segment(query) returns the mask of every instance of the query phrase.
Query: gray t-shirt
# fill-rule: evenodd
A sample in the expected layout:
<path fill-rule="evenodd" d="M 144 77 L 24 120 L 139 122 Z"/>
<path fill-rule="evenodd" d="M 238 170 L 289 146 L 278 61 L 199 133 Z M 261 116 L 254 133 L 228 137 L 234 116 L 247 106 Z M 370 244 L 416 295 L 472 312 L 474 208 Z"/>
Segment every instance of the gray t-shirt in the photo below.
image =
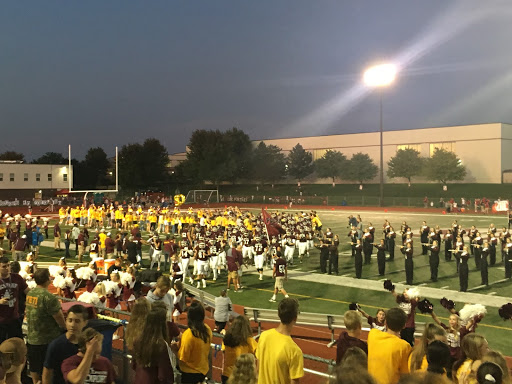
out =
<path fill-rule="evenodd" d="M 150 290 L 145 298 L 151 303 L 156 302 L 164 302 L 167 308 L 167 318 L 168 320 L 172 319 L 172 314 L 174 310 L 174 297 L 171 293 L 167 293 L 162 297 L 160 297 L 154 294 L 154 290 Z"/>
<path fill-rule="evenodd" d="M 214 317 L 215 321 L 222 322 L 226 322 L 229 320 L 229 316 L 231 311 L 231 307 L 232 303 L 229 297 L 225 297 L 221 296 L 215 298 L 215 308 Z"/>

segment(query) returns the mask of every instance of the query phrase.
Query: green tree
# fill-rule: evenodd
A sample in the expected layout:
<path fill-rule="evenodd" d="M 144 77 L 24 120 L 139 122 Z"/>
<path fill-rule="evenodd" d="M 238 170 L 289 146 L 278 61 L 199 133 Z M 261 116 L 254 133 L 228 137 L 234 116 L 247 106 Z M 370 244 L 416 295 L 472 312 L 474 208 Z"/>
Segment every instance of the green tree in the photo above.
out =
<path fill-rule="evenodd" d="M 144 141 L 141 150 L 141 156 L 140 160 L 141 172 L 140 176 L 143 182 L 147 187 L 156 186 L 160 186 L 164 184 L 168 181 L 168 175 L 169 157 L 166 149 L 157 138 L 149 138 Z"/>
<path fill-rule="evenodd" d="M 454 180 L 463 180 L 467 172 L 465 166 L 462 165 L 461 161 L 454 152 L 445 151 L 447 150 L 436 148 L 432 156 L 425 161 L 424 174 L 429 180 L 438 181 L 443 184 L 445 184 L 449 181 Z"/>
<path fill-rule="evenodd" d="M 312 154 L 306 150 L 298 143 L 290 152 L 287 157 L 288 173 L 293 177 L 299 181 L 299 182 L 314 171 L 314 166 L 312 160 Z"/>
<path fill-rule="evenodd" d="M 24 155 L 21 153 L 13 151 L 7 151 L 0 154 L 0 160 L 5 161 L 25 161 Z"/>
<path fill-rule="evenodd" d="M 369 155 L 360 152 L 353 155 L 349 161 L 344 173 L 342 177 L 348 180 L 357 181 L 361 184 L 365 181 L 372 180 L 377 176 L 379 168 L 375 165 Z"/>
<path fill-rule="evenodd" d="M 121 188 L 134 189 L 143 188 L 144 182 L 141 176 L 143 169 L 141 162 L 143 155 L 142 145 L 138 143 L 130 144 L 123 145 L 118 154 L 119 184 Z"/>
<path fill-rule="evenodd" d="M 87 189 L 95 189 L 101 186 L 105 186 L 109 183 L 109 179 L 107 176 L 107 171 L 110 165 L 107 155 L 101 147 L 94 148 L 90 148 L 81 164 L 80 168 L 81 174 L 77 175 L 79 176 L 78 182 L 81 187 Z"/>
<path fill-rule="evenodd" d="M 68 159 L 65 158 L 61 153 L 51 152 L 46 152 L 45 154 L 38 158 L 33 160 L 31 164 L 68 164 Z"/>
<path fill-rule="evenodd" d="M 332 178 L 332 183 L 334 188 L 336 178 L 341 178 L 344 169 L 347 165 L 347 159 L 345 155 L 338 151 L 328 150 L 323 156 L 315 161 L 315 170 L 318 176 L 322 178 Z"/>
<path fill-rule="evenodd" d="M 283 178 L 285 176 L 286 166 L 286 159 L 282 151 L 282 149 L 274 145 L 266 145 L 262 140 L 253 151 L 252 162 L 252 178 L 257 181 L 263 184 L 266 182 L 273 183 L 278 180 Z"/>
<path fill-rule="evenodd" d="M 197 130 L 192 133 L 188 147 L 187 160 L 181 164 L 180 171 L 190 179 L 198 181 L 209 181 L 218 186 L 221 181 L 229 181 L 233 182 L 241 178 L 247 178 L 250 176 L 252 153 L 252 144 L 247 134 L 237 128 L 233 128 L 223 133 L 219 131 Z"/>
<path fill-rule="evenodd" d="M 391 158 L 388 162 L 388 168 L 387 173 L 388 177 L 393 178 L 407 178 L 410 187 L 412 177 L 420 175 L 423 169 L 423 158 L 421 158 L 419 152 L 411 148 L 398 150 L 395 156 Z"/>

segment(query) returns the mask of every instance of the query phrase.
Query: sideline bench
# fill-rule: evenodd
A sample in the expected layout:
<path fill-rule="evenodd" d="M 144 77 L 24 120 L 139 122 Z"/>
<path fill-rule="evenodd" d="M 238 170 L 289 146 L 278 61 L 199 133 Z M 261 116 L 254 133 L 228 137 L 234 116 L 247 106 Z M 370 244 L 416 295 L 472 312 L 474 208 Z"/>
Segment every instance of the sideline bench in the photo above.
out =
<path fill-rule="evenodd" d="M 215 308 L 215 296 L 196 287 L 185 283 L 183 284 L 185 288 L 190 294 L 194 295 L 197 300 L 200 301 L 205 308 L 206 309 L 214 310 Z"/>

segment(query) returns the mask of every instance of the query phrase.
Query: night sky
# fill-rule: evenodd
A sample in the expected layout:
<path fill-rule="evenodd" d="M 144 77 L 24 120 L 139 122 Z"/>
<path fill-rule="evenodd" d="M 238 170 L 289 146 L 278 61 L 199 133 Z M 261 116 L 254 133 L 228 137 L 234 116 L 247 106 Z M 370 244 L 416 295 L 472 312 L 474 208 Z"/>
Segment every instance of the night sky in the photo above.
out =
<path fill-rule="evenodd" d="M 256 139 L 348 133 L 378 130 L 379 92 L 362 85 L 362 73 L 369 65 L 393 61 L 400 69 L 396 82 L 382 91 L 385 129 L 405 129 L 490 122 L 512 122 L 511 94 L 512 86 L 512 1 L 380 0 L 327 1 L 319 0 L 118 1 L 0 1 L 0 152 L 11 150 L 23 152 L 29 161 L 48 151 L 67 153 L 67 145 L 72 144 L 75 157 L 82 158 L 89 147 L 102 146 L 111 156 L 115 147 L 153 137 L 160 139 L 171 153 L 184 151 L 192 130 L 240 128 Z"/>

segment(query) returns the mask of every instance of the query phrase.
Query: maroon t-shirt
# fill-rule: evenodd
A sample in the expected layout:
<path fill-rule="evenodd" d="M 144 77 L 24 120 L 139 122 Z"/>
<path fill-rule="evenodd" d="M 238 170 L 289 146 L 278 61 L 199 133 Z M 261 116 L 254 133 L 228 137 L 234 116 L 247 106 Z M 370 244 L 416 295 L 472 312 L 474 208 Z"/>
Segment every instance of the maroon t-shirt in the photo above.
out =
<path fill-rule="evenodd" d="M 237 267 L 238 257 L 238 253 L 236 249 L 232 247 L 231 251 L 231 255 L 229 251 L 227 253 L 226 258 L 228 269 L 231 272 L 238 271 L 238 265 Z"/>
<path fill-rule="evenodd" d="M 86 384 L 106 383 L 110 384 L 114 382 L 116 378 L 112 363 L 106 358 L 100 355 L 92 364 L 89 370 L 89 372 L 84 382 Z M 67 383 L 67 374 L 78 367 L 84 358 L 78 355 L 74 355 L 64 360 L 61 366 L 62 374 Z"/>
<path fill-rule="evenodd" d="M 337 341 L 336 363 L 339 364 L 347 350 L 352 347 L 357 347 L 363 350 L 368 355 L 368 348 L 367 343 L 357 338 L 349 336 L 347 332 L 345 331 L 340 334 L 340 335 Z"/>
<path fill-rule="evenodd" d="M 8 303 L 4 305 L 0 305 L 0 324 L 6 324 L 18 319 L 19 315 L 18 309 L 19 305 L 18 301 L 19 293 L 27 289 L 27 285 L 24 279 L 19 274 L 9 274 L 9 276 L 4 279 L 0 278 L 0 298 L 7 298 L 9 299 Z"/>
<path fill-rule="evenodd" d="M 107 254 L 114 253 L 115 244 L 113 239 L 109 237 L 108 236 L 105 240 L 105 244 L 106 252 Z"/>
<path fill-rule="evenodd" d="M 285 260 L 279 257 L 278 257 L 275 262 L 275 266 L 274 264 L 275 270 L 275 276 L 278 277 L 284 277 L 285 275 L 286 265 L 287 265 Z"/>

